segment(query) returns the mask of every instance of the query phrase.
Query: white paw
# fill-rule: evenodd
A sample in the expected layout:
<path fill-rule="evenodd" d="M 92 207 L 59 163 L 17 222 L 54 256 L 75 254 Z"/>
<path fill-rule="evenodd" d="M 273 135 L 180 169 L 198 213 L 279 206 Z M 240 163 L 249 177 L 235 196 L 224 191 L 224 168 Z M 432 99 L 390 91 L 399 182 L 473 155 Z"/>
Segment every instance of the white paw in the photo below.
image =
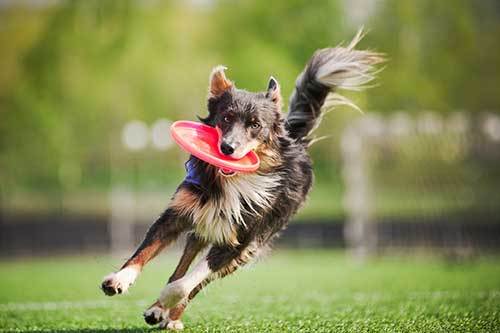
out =
<path fill-rule="evenodd" d="M 107 275 L 104 279 L 101 285 L 101 288 L 106 295 L 112 296 L 116 294 L 120 294 L 126 292 L 130 286 L 134 283 L 139 273 L 137 269 L 133 267 L 126 267 L 118 272 Z"/>
<path fill-rule="evenodd" d="M 154 325 L 164 321 L 168 316 L 168 309 L 164 309 L 158 306 L 152 306 L 152 307 L 146 310 L 143 315 L 144 315 L 145 322 L 151 325 Z"/>
<path fill-rule="evenodd" d="M 160 323 L 159 327 L 163 329 L 174 330 L 183 330 L 184 328 L 184 324 L 179 320 L 171 320 L 167 318 L 168 319 L 166 319 Z"/>
<path fill-rule="evenodd" d="M 159 299 L 162 305 L 167 308 L 171 308 L 180 303 L 183 299 L 187 298 L 190 291 L 186 288 L 181 279 L 170 283 L 166 285 L 162 291 Z"/>

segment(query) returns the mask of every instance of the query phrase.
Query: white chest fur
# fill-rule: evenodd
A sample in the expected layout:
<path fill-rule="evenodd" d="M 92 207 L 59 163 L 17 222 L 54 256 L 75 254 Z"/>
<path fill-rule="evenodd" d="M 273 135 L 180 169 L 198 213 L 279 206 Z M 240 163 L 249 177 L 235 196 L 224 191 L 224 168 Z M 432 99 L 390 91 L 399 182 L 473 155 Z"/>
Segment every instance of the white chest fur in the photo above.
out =
<path fill-rule="evenodd" d="M 195 226 L 195 233 L 207 241 L 212 243 L 237 245 L 236 232 L 237 225 L 241 225 L 246 226 L 243 217 L 244 213 L 255 214 L 255 218 L 259 218 L 257 210 L 270 208 L 274 199 L 273 189 L 279 184 L 280 179 L 279 175 L 241 174 L 235 176 L 222 179 L 222 187 L 223 191 L 222 195 L 218 198 L 209 199 L 204 205 L 197 207 L 193 213 L 193 219 Z"/>

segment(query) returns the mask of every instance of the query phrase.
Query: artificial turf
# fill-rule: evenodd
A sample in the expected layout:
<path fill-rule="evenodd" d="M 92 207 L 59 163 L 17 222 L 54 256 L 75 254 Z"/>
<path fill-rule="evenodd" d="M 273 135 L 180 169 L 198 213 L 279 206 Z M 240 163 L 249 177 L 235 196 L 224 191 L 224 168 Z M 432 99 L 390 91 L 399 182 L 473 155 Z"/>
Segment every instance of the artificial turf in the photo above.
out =
<path fill-rule="evenodd" d="M 223 280 L 213 283 L 192 302 L 183 319 L 187 332 L 491 332 L 500 331 L 500 257 L 490 257 L 459 263 L 451 263 L 435 257 L 421 256 L 386 256 L 361 263 L 352 260 L 342 252 L 318 250 L 276 251 L 269 257 Z M 170 254 L 157 259 L 148 266 L 128 294 L 108 298 L 97 288 L 103 276 L 117 267 L 120 261 L 103 256 L 20 260 L 0 262 L 0 331 L 36 332 L 40 331 L 93 332 L 138 332 L 156 330 L 143 323 L 142 311 L 154 300 L 173 268 L 177 254 Z"/>

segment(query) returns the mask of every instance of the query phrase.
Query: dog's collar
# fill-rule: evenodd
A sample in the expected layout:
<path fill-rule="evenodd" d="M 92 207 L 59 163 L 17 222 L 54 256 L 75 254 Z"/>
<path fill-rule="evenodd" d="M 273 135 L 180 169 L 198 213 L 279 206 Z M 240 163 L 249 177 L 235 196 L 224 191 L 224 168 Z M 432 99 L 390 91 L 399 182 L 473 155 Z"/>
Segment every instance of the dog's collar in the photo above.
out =
<path fill-rule="evenodd" d="M 192 184 L 199 186 L 201 186 L 201 177 L 198 171 L 195 167 L 193 159 L 189 159 L 185 164 L 186 174 L 186 178 L 185 176 L 184 182 Z"/>
<path fill-rule="evenodd" d="M 230 177 L 235 175 L 236 173 L 235 171 L 227 170 L 220 168 L 218 169 L 220 170 L 218 170 L 221 175 L 225 177 Z"/>
<path fill-rule="evenodd" d="M 195 166 L 194 160 L 192 158 L 185 162 L 186 176 L 184 182 L 199 186 L 201 186 L 201 176 L 198 169 Z M 222 176 L 227 177 L 235 176 L 236 172 L 227 170 L 223 170 L 219 168 L 219 172 Z"/>

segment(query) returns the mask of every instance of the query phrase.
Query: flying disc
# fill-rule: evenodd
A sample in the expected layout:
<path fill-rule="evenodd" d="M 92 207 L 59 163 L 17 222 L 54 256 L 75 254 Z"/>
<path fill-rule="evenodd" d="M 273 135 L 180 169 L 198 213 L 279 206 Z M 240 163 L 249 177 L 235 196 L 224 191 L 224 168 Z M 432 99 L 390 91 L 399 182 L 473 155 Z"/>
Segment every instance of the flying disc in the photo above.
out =
<path fill-rule="evenodd" d="M 219 142 L 219 134 L 216 129 L 207 125 L 196 122 L 188 121 L 177 121 L 172 124 L 170 133 L 175 142 L 184 150 L 196 157 L 210 164 L 220 168 L 225 172 L 229 171 L 236 172 L 252 172 L 258 169 L 260 162 L 259 158 L 255 152 L 251 151 L 241 159 L 234 159 L 221 153 L 218 148 Z"/>

